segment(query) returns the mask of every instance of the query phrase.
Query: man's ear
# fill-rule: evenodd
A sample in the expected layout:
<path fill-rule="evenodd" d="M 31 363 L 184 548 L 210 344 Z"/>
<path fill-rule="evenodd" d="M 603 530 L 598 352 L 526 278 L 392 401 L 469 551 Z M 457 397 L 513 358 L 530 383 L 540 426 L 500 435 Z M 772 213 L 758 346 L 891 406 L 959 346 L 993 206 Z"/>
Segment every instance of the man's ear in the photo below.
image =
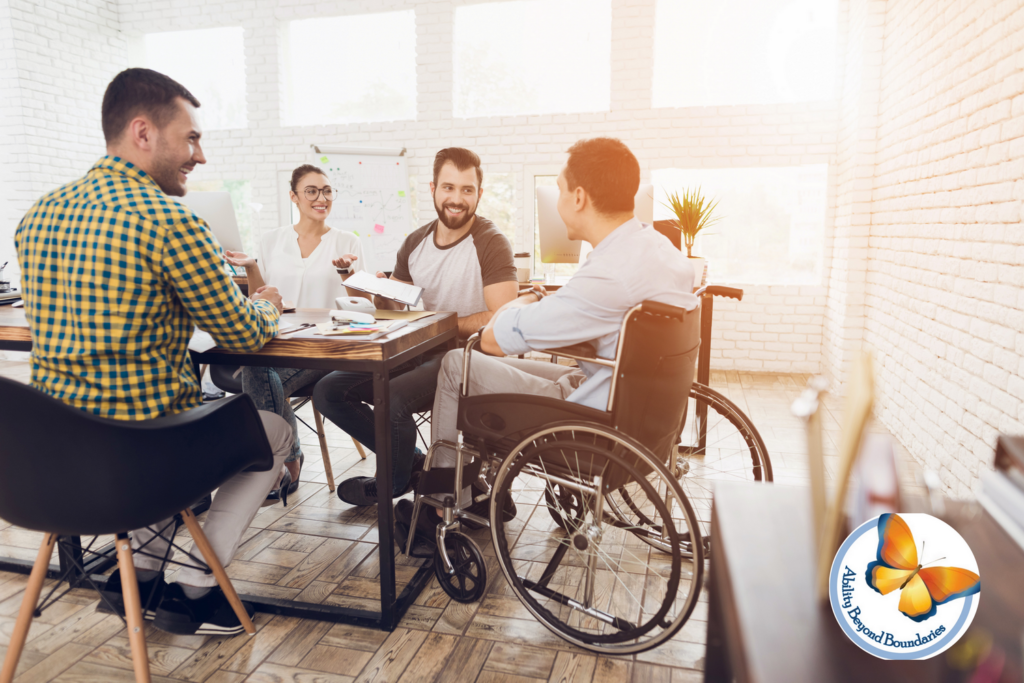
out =
<path fill-rule="evenodd" d="M 574 208 L 576 211 L 580 211 L 584 210 L 589 202 L 589 198 L 586 192 L 582 186 L 577 186 L 574 191 Z"/>
<path fill-rule="evenodd" d="M 153 150 L 155 145 L 156 132 L 155 128 L 149 120 L 142 116 L 136 116 L 128 125 L 127 130 L 127 134 L 133 146 L 143 151 L 149 152 Z"/>
<path fill-rule="evenodd" d="M 435 192 L 435 185 L 434 181 L 429 183 L 429 188 L 431 196 L 433 196 Z"/>

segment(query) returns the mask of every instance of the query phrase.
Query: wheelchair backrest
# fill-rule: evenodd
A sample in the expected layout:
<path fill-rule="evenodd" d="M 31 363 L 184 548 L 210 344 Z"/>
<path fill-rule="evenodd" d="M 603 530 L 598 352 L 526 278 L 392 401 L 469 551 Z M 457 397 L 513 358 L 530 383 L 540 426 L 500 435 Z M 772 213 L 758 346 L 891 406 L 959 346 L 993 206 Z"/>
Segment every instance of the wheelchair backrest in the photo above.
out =
<path fill-rule="evenodd" d="M 653 301 L 645 301 L 627 314 L 616 357 L 617 365 L 611 390 L 610 405 L 614 427 L 639 441 L 658 457 L 667 459 L 670 448 L 676 445 L 695 373 L 695 364 L 700 342 L 700 308 L 691 311 Z"/>

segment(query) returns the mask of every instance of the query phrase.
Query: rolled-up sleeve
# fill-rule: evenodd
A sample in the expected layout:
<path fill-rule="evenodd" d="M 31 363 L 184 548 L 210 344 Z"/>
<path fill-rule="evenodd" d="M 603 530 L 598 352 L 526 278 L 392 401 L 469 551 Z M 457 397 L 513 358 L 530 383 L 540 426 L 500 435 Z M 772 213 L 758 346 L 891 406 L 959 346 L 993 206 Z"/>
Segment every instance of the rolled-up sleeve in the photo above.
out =
<path fill-rule="evenodd" d="M 508 309 L 496 317 L 493 327 L 496 340 L 503 352 L 510 355 L 523 354 L 530 350 L 542 350 L 591 341 L 617 331 L 621 325 L 624 302 L 629 296 L 622 283 L 595 269 L 589 272 L 582 268 L 569 283 L 537 303 L 524 307 Z"/>

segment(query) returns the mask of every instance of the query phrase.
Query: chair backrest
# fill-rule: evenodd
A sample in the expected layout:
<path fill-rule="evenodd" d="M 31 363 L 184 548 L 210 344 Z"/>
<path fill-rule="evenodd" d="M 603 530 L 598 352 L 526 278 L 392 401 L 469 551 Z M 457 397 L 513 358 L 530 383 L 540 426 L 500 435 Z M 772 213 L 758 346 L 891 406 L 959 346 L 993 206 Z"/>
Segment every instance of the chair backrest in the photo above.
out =
<path fill-rule="evenodd" d="M 700 343 L 700 308 L 691 311 L 653 301 L 645 301 L 626 316 L 617 354 L 617 369 L 613 380 L 611 406 L 613 426 L 642 443 L 660 459 L 667 459 L 670 448 L 676 445 L 695 373 L 695 364 Z"/>
<path fill-rule="evenodd" d="M 258 413 L 250 397 L 242 394 L 176 415 L 143 421 L 104 419 L 61 402 L 30 386 L 0 377 L 0 505 L 0 517 L 23 528 L 69 535 L 88 535 L 121 532 L 155 523 L 186 508 L 242 470 L 266 471 L 273 466 L 273 456 Z"/>

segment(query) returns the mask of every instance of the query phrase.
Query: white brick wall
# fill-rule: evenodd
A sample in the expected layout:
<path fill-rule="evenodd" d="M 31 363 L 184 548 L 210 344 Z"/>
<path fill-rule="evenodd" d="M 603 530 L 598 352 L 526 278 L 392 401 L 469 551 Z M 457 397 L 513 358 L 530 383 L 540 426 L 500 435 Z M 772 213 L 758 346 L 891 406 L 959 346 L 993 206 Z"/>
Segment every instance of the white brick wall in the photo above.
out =
<path fill-rule="evenodd" d="M 245 27 L 249 129 L 240 131 L 208 131 L 204 138 L 209 163 L 192 176 L 196 179 L 251 179 L 255 201 L 263 203 L 262 227 L 278 224 L 281 174 L 305 161 L 309 143 L 407 147 L 411 174 L 416 177 L 421 222 L 434 217 L 427 189 L 435 151 L 450 144 L 469 147 L 482 156 L 485 173 L 513 173 L 519 176 L 518 197 L 522 200 L 524 168 L 534 166 L 560 167 L 566 149 L 577 139 L 598 135 L 621 137 L 637 153 L 646 179 L 654 169 L 677 167 L 768 166 L 834 162 L 837 109 L 834 103 L 714 108 L 651 109 L 654 0 L 613 0 L 611 111 L 581 114 L 454 119 L 452 115 L 452 30 L 455 6 L 465 3 L 448 0 L 385 0 L 377 2 L 330 0 L 315 4 L 276 0 L 183 0 L 172 5 L 151 1 L 121 2 L 120 28 L 129 40 L 155 30 L 178 30 L 232 25 Z M 284 127 L 281 121 L 280 27 L 291 19 L 414 8 L 417 14 L 418 120 L 367 124 Z M 819 369 L 827 286 L 813 287 L 746 286 L 747 298 L 741 303 L 718 301 L 713 346 L 716 368 L 809 372 Z"/>
<path fill-rule="evenodd" d="M 0 2 L 0 158 L 13 161 L 18 158 L 22 145 L 20 134 L 21 124 L 21 104 L 13 26 L 11 22 L 10 9 L 6 2 Z M 0 168 L 0 263 L 12 262 L 5 273 L 13 277 L 17 269 L 13 245 L 13 233 L 19 214 L 14 186 L 18 179 L 16 163 L 1 163 Z"/>
<path fill-rule="evenodd" d="M 5 161 L 0 166 L 0 182 L 8 193 L 6 211 L 0 211 L 0 259 L 13 258 L 13 232 L 22 215 L 40 195 L 84 173 L 105 151 L 100 124 L 100 106 L 104 90 L 111 77 L 127 65 L 126 44 L 119 31 L 116 2 L 112 0 L 47 0 L 43 3 L 26 0 L 0 0 L 0 131 L 0 153 Z"/>
<path fill-rule="evenodd" d="M 886 11 L 880 86 L 866 286 L 864 340 L 876 352 L 880 401 L 876 413 L 918 459 L 937 470 L 951 494 L 966 496 L 976 487 L 979 469 L 990 464 L 997 431 L 1024 433 L 1024 251 L 1021 219 L 1024 187 L 1024 8 L 1018 0 L 959 2 L 951 0 L 889 0 Z"/>

